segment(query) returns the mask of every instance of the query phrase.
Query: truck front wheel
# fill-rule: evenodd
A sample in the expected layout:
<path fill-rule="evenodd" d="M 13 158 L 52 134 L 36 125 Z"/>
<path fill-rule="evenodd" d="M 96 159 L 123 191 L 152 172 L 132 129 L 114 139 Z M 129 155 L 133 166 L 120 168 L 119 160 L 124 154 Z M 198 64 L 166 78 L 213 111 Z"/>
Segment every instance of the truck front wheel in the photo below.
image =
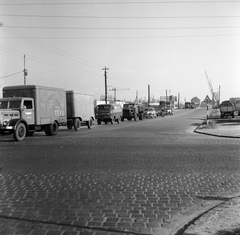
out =
<path fill-rule="evenodd" d="M 21 123 L 18 123 L 16 128 L 13 133 L 13 136 L 16 141 L 21 141 L 25 138 L 26 134 L 26 127 L 23 123 L 19 122 Z"/>
<path fill-rule="evenodd" d="M 81 122 L 79 118 L 75 118 L 74 121 L 73 126 L 74 124 L 74 129 L 75 131 L 79 131 L 81 127 Z"/>

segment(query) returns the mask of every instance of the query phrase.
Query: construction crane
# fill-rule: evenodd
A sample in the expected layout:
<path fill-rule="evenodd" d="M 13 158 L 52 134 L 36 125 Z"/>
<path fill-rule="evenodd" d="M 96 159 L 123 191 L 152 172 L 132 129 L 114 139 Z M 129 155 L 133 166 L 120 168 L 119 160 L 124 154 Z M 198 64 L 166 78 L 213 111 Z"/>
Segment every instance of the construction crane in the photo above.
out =
<path fill-rule="evenodd" d="M 211 80 L 208 76 L 206 70 L 205 73 L 208 83 L 211 93 L 212 97 L 212 105 L 214 106 L 216 104 L 217 98 L 217 94 L 218 93 L 214 92 Z"/>
<path fill-rule="evenodd" d="M 116 102 L 116 91 L 127 90 L 131 90 L 128 88 L 118 89 L 115 87 L 114 89 L 113 86 L 111 90 L 108 91 L 114 91 L 114 102 Z"/>

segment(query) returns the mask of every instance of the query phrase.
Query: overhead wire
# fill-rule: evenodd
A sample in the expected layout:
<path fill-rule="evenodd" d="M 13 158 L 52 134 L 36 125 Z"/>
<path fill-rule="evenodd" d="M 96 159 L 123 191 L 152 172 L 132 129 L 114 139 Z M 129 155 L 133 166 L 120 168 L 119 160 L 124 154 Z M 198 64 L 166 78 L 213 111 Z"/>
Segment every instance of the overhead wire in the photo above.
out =
<path fill-rule="evenodd" d="M 1 77 L 0 78 L 1 79 L 13 76 L 24 72 L 22 71 L 12 74 Z"/>
<path fill-rule="evenodd" d="M 150 39 L 177 38 L 192 38 L 215 37 L 231 37 L 240 36 L 240 34 L 205 34 L 203 35 L 175 35 L 157 36 L 104 36 L 100 37 L 96 36 L 88 37 L 84 36 L 74 37 L 68 36 L 70 37 L 57 37 L 59 36 L 53 37 L 34 37 L 37 39 L 46 39 L 53 40 L 60 39 L 64 40 L 71 39 L 75 40 L 84 39 L 100 39 L 104 40 L 109 39 Z M 21 37 L 18 37 L 0 36 L 0 38 L 13 39 L 21 39 Z"/>
<path fill-rule="evenodd" d="M 25 26 L 7 26 L 9 33 L 16 36 L 11 38 L 20 38 L 34 45 L 46 50 L 49 50 L 56 54 L 68 59 L 72 56 L 63 51 L 60 53 L 61 50 L 48 44 L 48 46 L 43 42 L 38 39 L 121 39 L 154 38 L 163 38 L 186 37 L 203 37 L 236 36 L 240 36 L 240 34 L 222 35 L 224 34 L 206 35 L 197 35 L 159 36 L 147 36 L 113 37 L 106 37 L 108 36 L 100 37 L 70 37 L 72 36 L 66 37 L 33 37 L 29 35 L 16 32 L 16 29 L 24 28 L 47 29 L 53 29 L 60 30 L 58 29 L 69 30 L 73 29 L 94 30 L 157 30 L 163 30 L 196 29 L 223 29 L 240 28 L 240 26 L 217 26 L 195 27 L 170 27 L 166 28 L 162 27 L 151 28 L 147 27 L 148 28 L 141 27 L 139 28 L 135 27 L 129 28 L 131 27 L 125 28 L 126 27 L 119 28 L 111 27 L 113 28 L 103 27 L 92 28 L 90 27 L 62 27 L 40 26 L 35 27 Z M 146 4 L 153 3 L 157 4 L 186 3 L 235 3 L 240 1 L 177 1 L 153 2 L 118 2 L 97 2 L 93 3 L 89 2 L 83 3 L 73 3 L 69 2 L 61 3 L 21 3 L 13 4 L 9 3 L 0 5 L 15 5 L 19 6 L 34 5 L 47 5 L 51 6 L 60 5 L 88 5 L 93 4 L 97 5 L 106 4 Z M 37 17 L 68 18 L 93 18 L 100 19 L 98 18 L 115 19 L 167 19 L 165 18 L 174 19 L 178 19 L 211 18 L 236 18 L 240 16 L 191 16 L 161 17 L 157 17 L 152 16 L 148 17 L 125 17 L 111 16 L 107 17 L 95 16 L 45 16 L 39 15 L 33 16 L 29 15 L 25 15 L 25 17 Z M 17 16 L 22 17 L 22 15 L 10 15 L 13 16 Z M 73 58 L 72 60 L 76 62 Z M 96 66 L 92 64 L 93 67 Z M 102 67 L 102 66 L 96 65 Z"/>
<path fill-rule="evenodd" d="M 70 53 L 62 50 L 37 39 L 37 38 L 25 33 L 21 31 L 11 30 L 11 27 L 8 28 L 8 26 L 3 26 L 5 27 L 0 27 L 5 30 L 9 33 L 17 36 L 31 44 L 39 47 L 45 50 L 50 51 L 55 54 L 59 55 L 63 57 L 81 64 L 86 66 L 94 68 L 98 67 L 100 68 L 104 65 L 98 65 L 91 62 L 83 61 L 78 58 Z"/>
<path fill-rule="evenodd" d="M 78 29 L 85 30 L 170 30 L 197 29 L 227 29 L 240 28 L 240 26 L 236 25 L 238 26 L 203 26 L 177 27 L 66 27 L 46 26 L 6 26 L 4 27 L 10 28 L 14 28 L 14 29 L 18 28 L 31 29 L 47 29 L 66 30 L 76 30 L 74 29 L 80 30 Z"/>
<path fill-rule="evenodd" d="M 240 16 L 238 15 L 231 16 L 229 15 L 223 15 L 215 16 L 211 15 L 201 16 L 200 15 L 196 16 L 89 16 L 69 15 L 32 15 L 26 14 L 28 15 L 18 14 L 1 14 L 1 16 L 9 17 L 22 17 L 41 18 L 68 18 L 95 19 L 199 19 L 218 18 L 239 18 Z"/>
<path fill-rule="evenodd" d="M 28 58 L 26 59 L 37 62 L 44 64 L 45 64 L 56 67 L 61 69 L 73 71 L 78 71 L 84 74 L 94 75 L 98 75 L 97 73 L 93 73 L 88 71 L 76 68 L 62 64 L 51 61 L 44 58 L 44 59 L 28 54 L 26 54 L 24 55 Z M 18 51 L 7 48 L 5 48 L 2 46 L 0 46 L 0 51 L 14 55 L 20 57 L 22 57 L 22 53 Z"/>
<path fill-rule="evenodd" d="M 75 56 L 60 49 L 38 40 L 34 37 L 19 30 L 16 30 L 12 31 L 11 29 L 7 29 L 3 27 L 1 28 L 7 31 L 7 32 L 20 38 L 31 44 L 43 49 L 53 52 L 55 54 L 59 55 L 63 57 L 81 64 L 89 67 L 96 68 L 96 66 L 101 67 L 97 70 L 101 70 L 99 69 L 104 65 L 97 65 L 89 62 L 81 61 L 77 58 L 73 58 L 77 56 Z M 46 64 L 63 69 L 69 69 L 73 71 L 78 71 L 82 73 L 80 74 L 86 74 L 95 75 L 93 76 L 99 75 L 99 72 L 94 73 L 91 69 L 91 71 L 87 71 L 83 69 L 75 68 L 55 63 L 50 61 L 46 62 L 48 60 L 38 58 L 38 60 L 37 60 L 33 58 L 28 58 L 28 59 Z M 7 48 L 8 51 L 5 50 L 6 53 L 9 53 L 19 57 L 26 53 L 22 53 L 8 49 Z M 35 56 L 28 55 L 28 57 L 33 57 Z"/>
<path fill-rule="evenodd" d="M 204 4 L 209 3 L 213 4 L 222 3 L 239 3 L 239 1 L 235 0 L 227 0 L 229 1 L 223 0 L 217 0 L 219 1 L 212 0 L 198 1 L 193 0 L 195 1 L 133 1 L 124 1 L 104 2 L 65 2 L 51 3 L 53 2 L 37 3 L 0 3 L 0 5 L 12 5 L 21 6 L 32 5 L 30 6 L 39 5 L 47 5 L 51 6 L 62 5 L 124 5 L 122 4 L 126 5 L 145 4 Z"/>

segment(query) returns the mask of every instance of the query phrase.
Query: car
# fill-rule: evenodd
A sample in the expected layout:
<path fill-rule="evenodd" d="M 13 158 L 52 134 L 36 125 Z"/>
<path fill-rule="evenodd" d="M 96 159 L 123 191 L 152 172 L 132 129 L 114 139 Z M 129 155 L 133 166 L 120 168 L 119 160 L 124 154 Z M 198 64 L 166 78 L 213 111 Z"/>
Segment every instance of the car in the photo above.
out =
<path fill-rule="evenodd" d="M 146 118 L 156 118 L 157 117 L 157 113 L 155 109 L 156 108 L 150 107 L 149 107 L 144 110 L 144 114 Z"/>
<path fill-rule="evenodd" d="M 171 107 L 166 107 L 166 115 L 173 115 L 173 108 Z"/>
<path fill-rule="evenodd" d="M 157 117 L 162 117 L 166 116 L 166 113 L 164 109 L 160 109 L 162 110 L 157 111 Z"/>

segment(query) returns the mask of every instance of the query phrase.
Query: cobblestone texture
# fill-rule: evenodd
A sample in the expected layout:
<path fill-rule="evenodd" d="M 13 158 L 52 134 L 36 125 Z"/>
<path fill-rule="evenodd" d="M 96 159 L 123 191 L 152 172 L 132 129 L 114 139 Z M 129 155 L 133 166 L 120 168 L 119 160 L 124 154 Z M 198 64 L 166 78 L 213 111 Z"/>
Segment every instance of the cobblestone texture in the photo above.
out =
<path fill-rule="evenodd" d="M 166 234 L 173 228 L 175 216 L 184 215 L 192 212 L 188 209 L 196 205 L 204 206 L 204 196 L 211 198 L 218 196 L 229 196 L 240 191 L 240 175 L 239 140 L 227 140 L 196 138 L 184 138 L 179 137 L 143 138 L 134 139 L 118 138 L 50 138 L 44 137 L 28 138 L 23 142 L 0 142 L 1 151 L 0 198 L 0 234 L 21 234 L 30 235 L 37 234 L 52 235 L 56 234 L 67 235 L 89 234 L 94 235 L 119 234 Z"/>

